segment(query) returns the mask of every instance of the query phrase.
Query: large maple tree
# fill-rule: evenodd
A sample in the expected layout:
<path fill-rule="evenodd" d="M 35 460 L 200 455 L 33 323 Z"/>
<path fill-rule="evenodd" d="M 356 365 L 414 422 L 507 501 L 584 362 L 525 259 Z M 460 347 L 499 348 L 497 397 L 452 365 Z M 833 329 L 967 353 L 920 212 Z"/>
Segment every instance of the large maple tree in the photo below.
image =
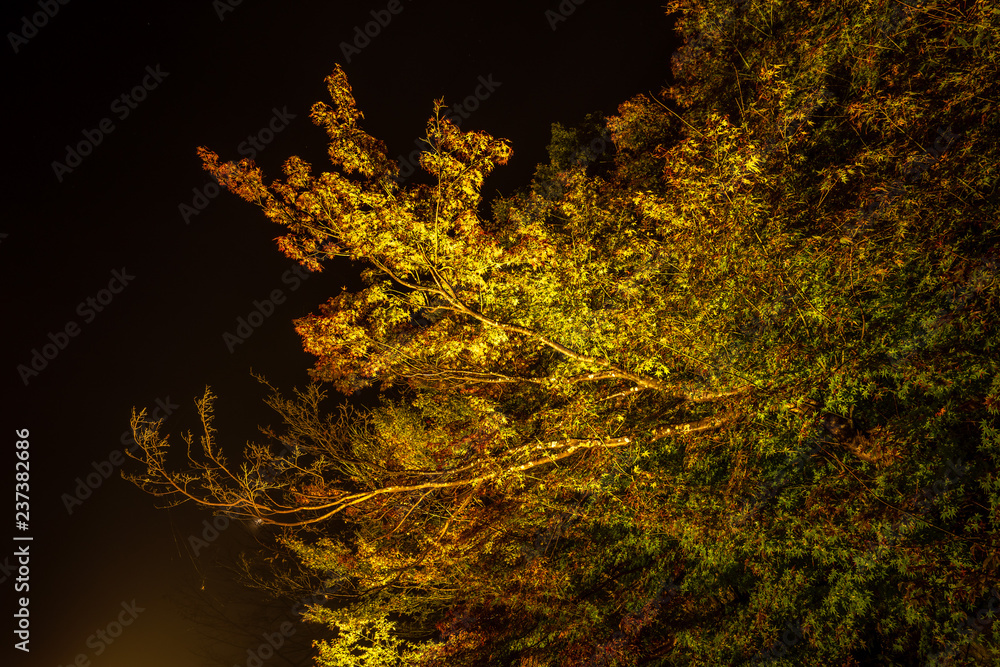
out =
<path fill-rule="evenodd" d="M 617 115 L 572 129 L 554 125 L 549 164 L 540 166 L 531 187 L 488 204 L 482 198 L 483 182 L 512 155 L 508 142 L 454 126 L 436 101 L 420 163 L 430 183 L 402 186 L 384 144 L 365 132 L 347 76 L 339 67 L 326 79 L 333 106 L 318 102 L 310 115 L 328 134 L 332 171 L 320 172 L 294 156 L 270 185 L 252 161 L 228 162 L 201 148 L 205 169 L 283 228 L 279 249 L 314 272 L 341 256 L 363 265 L 364 290 L 336 295 L 295 326 L 315 361 L 312 386 L 287 399 L 276 389 L 269 402 L 285 424 L 233 466 L 214 440 L 211 391 L 197 403 L 205 427 L 199 449 L 188 435 L 188 470 L 171 469 L 167 439 L 139 413 L 132 418 L 145 470 L 132 480 L 171 502 L 189 502 L 282 527 L 281 549 L 335 593 L 308 617 L 340 630 L 336 640 L 319 644 L 320 664 L 734 664 L 771 659 L 791 664 L 939 658 L 998 655 L 988 624 L 964 635 L 954 620 L 984 604 L 996 579 L 997 428 L 995 164 L 973 156 L 996 155 L 996 105 L 977 83 L 996 68 L 997 17 L 975 5 L 957 18 L 936 5 L 901 13 L 887 6 L 809 8 L 775 3 L 727 8 L 674 2 L 687 43 L 674 60 L 676 84 L 659 99 L 640 96 L 621 104 Z M 328 413 L 322 384 L 346 395 L 375 386 L 383 399 L 378 407 Z M 931 38 L 922 48 L 912 44 L 916 20 Z"/>

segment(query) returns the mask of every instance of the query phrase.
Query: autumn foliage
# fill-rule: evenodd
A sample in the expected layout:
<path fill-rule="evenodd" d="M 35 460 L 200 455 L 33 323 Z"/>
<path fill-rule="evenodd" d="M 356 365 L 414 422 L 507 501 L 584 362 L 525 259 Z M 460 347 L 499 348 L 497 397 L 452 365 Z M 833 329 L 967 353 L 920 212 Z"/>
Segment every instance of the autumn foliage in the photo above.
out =
<path fill-rule="evenodd" d="M 673 2 L 687 44 L 675 56 L 673 85 L 657 98 L 641 95 L 623 103 L 615 116 L 554 129 L 549 164 L 539 166 L 530 188 L 486 203 L 482 184 L 512 156 L 508 142 L 454 126 L 436 101 L 420 163 L 432 184 L 401 185 L 384 143 L 365 133 L 348 78 L 339 66 L 326 81 L 333 106 L 316 103 L 310 117 L 329 135 L 330 172 L 290 157 L 282 179 L 268 183 L 252 161 L 226 162 L 202 147 L 205 169 L 281 227 L 278 249 L 315 272 L 340 256 L 363 265 L 364 289 L 335 295 L 294 326 L 314 359 L 312 387 L 270 400 L 286 429 L 247 450 L 240 470 L 226 461 L 214 438 L 210 392 L 197 404 L 207 428 L 187 471 L 173 471 L 157 424 L 133 417 L 145 471 L 132 479 L 154 495 L 256 517 L 283 530 L 277 548 L 338 594 L 337 603 L 314 607 L 309 619 L 339 630 L 338 639 L 318 645 L 320 664 L 484 665 L 795 664 L 911 664 L 933 660 L 986 664 L 1000 655 L 990 620 L 966 633 L 960 623 L 988 606 L 998 581 L 998 416 L 996 196 L 998 12 L 979 5 L 737 3 L 735 7 Z M 376 388 L 380 405 L 330 414 L 321 385 L 346 395 Z M 584 150 L 599 135 L 607 150 Z"/>

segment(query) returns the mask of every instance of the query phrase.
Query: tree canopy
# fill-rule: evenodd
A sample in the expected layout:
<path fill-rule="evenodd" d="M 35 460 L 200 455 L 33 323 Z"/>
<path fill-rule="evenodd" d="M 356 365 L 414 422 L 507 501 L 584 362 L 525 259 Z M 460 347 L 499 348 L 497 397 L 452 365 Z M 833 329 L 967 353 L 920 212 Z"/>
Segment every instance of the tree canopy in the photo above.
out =
<path fill-rule="evenodd" d="M 335 295 L 294 326 L 315 360 L 312 385 L 268 400 L 283 422 L 231 464 L 215 439 L 211 390 L 196 402 L 205 430 L 178 470 L 168 438 L 141 413 L 132 415 L 142 469 L 130 479 L 170 503 L 188 502 L 281 527 L 277 548 L 336 594 L 306 617 L 339 633 L 316 646 L 320 665 L 907 664 L 997 660 L 998 513 L 997 202 L 998 11 L 983 3 L 789 3 L 745 1 L 729 6 L 676 0 L 669 5 L 687 42 L 673 57 L 674 83 L 659 95 L 628 99 L 611 118 L 591 116 L 576 129 L 555 124 L 548 157 L 527 189 L 486 203 L 482 183 L 511 157 L 512 146 L 483 132 L 459 130 L 436 100 L 420 162 L 431 183 L 401 185 L 384 143 L 366 133 L 347 77 L 339 65 L 326 80 L 332 104 L 316 103 L 310 118 L 327 132 L 332 170 L 321 172 L 294 156 L 270 185 L 253 161 L 225 162 L 205 147 L 198 150 L 209 173 L 284 229 L 277 248 L 314 272 L 339 256 L 363 265 L 364 289 Z M 370 408 L 325 408 L 327 389 L 346 394 L 377 387 L 382 402 Z"/>

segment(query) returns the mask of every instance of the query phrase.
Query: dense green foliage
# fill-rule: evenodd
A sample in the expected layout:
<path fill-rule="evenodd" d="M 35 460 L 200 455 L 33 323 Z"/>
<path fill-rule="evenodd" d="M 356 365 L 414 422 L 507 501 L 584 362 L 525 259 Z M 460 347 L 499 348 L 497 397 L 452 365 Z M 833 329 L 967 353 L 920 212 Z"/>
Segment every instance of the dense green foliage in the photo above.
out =
<path fill-rule="evenodd" d="M 272 437 L 284 452 L 257 445 L 232 475 L 207 428 L 202 460 L 182 475 L 169 471 L 157 425 L 134 420 L 147 471 L 134 481 L 171 501 L 192 500 L 283 526 L 283 553 L 339 595 L 309 618 L 340 630 L 338 640 L 320 645 L 319 664 L 505 665 L 986 664 L 1000 660 L 993 622 L 1000 595 L 997 528 L 1000 497 L 997 202 L 1000 11 L 985 4 L 807 3 L 742 1 L 734 5 L 671 2 L 687 44 L 674 56 L 675 83 L 658 99 L 634 97 L 608 119 L 589 117 L 578 129 L 554 125 L 549 165 L 540 165 L 530 189 L 496 201 L 484 219 L 481 184 L 511 153 L 506 141 L 456 128 L 435 108 L 421 165 L 436 183 L 401 187 L 383 144 L 363 131 L 348 81 L 340 68 L 327 80 L 335 106 L 315 105 L 312 120 L 328 131 L 334 171 L 317 175 L 298 157 L 285 163 L 285 180 L 266 185 L 253 162 L 225 163 L 203 148 L 206 169 L 285 228 L 280 249 L 314 270 L 336 255 L 365 263 L 365 290 L 337 295 L 295 326 L 317 360 L 312 376 L 344 394 L 377 384 L 384 402 L 372 411 L 326 416 L 318 387 L 270 401 L 288 427 Z M 200 406 L 207 425 L 211 420 L 211 395 Z"/>

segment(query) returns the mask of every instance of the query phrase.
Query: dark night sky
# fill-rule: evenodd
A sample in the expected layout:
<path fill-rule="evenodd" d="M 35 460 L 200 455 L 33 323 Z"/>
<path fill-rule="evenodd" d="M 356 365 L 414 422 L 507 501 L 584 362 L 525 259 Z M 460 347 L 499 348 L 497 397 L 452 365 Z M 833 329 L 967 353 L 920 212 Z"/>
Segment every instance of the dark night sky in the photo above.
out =
<path fill-rule="evenodd" d="M 669 77 L 669 55 L 678 45 L 659 3 L 587 0 L 552 31 L 544 11 L 558 9 L 559 0 L 508 3 L 402 2 L 402 10 L 348 63 L 339 48 L 387 2 L 282 3 L 244 0 L 220 20 L 213 2 L 40 2 L 59 9 L 37 32 L 25 31 L 22 18 L 41 11 L 37 2 L 7 2 L 3 12 L 5 97 L 4 150 L 7 203 L 0 227 L 0 269 L 3 283 L 4 396 L 2 418 L 8 472 L 4 474 L 9 528 L 0 532 L 0 585 L 7 608 L 2 664 L 69 665 L 82 653 L 93 665 L 162 667 L 200 664 L 189 652 L 196 638 L 171 594 L 197 583 L 213 555 L 210 547 L 194 562 L 175 544 L 200 531 L 205 513 L 157 510 L 154 500 L 120 478 L 120 467 L 69 515 L 62 497 L 121 446 L 132 406 L 176 405 L 164 426 L 173 437 L 194 425 L 192 400 L 208 383 L 220 397 L 216 406 L 220 440 L 234 453 L 271 417 L 249 369 L 261 372 L 282 389 L 305 385 L 310 361 L 290 323 L 354 280 L 349 267 L 331 267 L 293 289 L 282 277 L 294 265 L 276 250 L 273 240 L 281 231 L 250 205 L 224 192 L 186 223 L 179 210 L 209 181 L 194 150 L 204 144 L 226 159 L 237 159 L 239 144 L 268 125 L 276 109 L 295 116 L 256 157 L 266 176 L 278 176 L 281 162 L 294 153 L 325 169 L 325 133 L 307 119 L 312 102 L 328 99 L 323 79 L 339 61 L 346 69 L 368 132 L 386 141 L 393 156 L 412 150 L 415 137 L 421 136 L 435 96 L 455 103 L 475 91 L 480 75 L 501 84 L 461 126 L 512 140 L 514 158 L 486 181 L 486 196 L 524 186 L 544 156 L 552 121 L 577 122 L 589 111 L 614 112 L 618 104 L 639 93 L 659 90 Z M 2 565 L 15 564 L 13 535 L 30 535 L 30 656 L 13 649 L 14 578 Z M 15 429 L 30 428 L 30 528 L 21 532 L 14 527 Z M 232 354 L 221 337 L 275 288 L 288 299 Z M 144 610 L 99 657 L 87 637 L 112 622 L 132 600 Z M 26 386 L 16 370 L 69 325 L 75 334 Z M 102 140 L 76 168 L 57 177 L 52 167 L 88 133 Z M 148 77 L 147 68 L 167 73 L 132 110 L 113 102 Z M 99 312 L 77 308 L 106 289 L 116 272 L 134 276 Z M 205 594 L 225 595 L 226 583 L 210 579 Z M 14 53 L 11 32 L 30 36 Z"/>

